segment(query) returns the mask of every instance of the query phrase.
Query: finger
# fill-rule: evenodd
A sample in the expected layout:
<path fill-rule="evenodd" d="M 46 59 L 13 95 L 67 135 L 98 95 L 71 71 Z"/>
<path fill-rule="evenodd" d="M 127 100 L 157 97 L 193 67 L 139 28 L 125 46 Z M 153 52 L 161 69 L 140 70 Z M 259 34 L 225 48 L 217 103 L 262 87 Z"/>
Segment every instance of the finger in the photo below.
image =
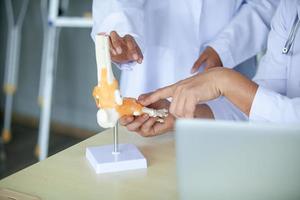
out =
<path fill-rule="evenodd" d="M 182 117 L 181 114 L 183 108 L 184 102 L 184 96 L 182 92 L 183 92 L 183 87 L 181 86 L 179 86 L 174 93 L 170 109 L 171 114 L 172 114 L 176 117 Z"/>
<path fill-rule="evenodd" d="M 139 46 L 138 47 L 137 45 L 136 50 L 138 54 L 139 59 L 136 61 L 140 64 L 141 64 L 144 58 L 143 57 L 142 51 L 141 50 Z"/>
<path fill-rule="evenodd" d="M 138 101 L 142 101 L 142 100 L 147 98 L 149 95 L 153 94 L 153 92 L 149 92 L 151 93 L 146 93 L 141 95 L 138 97 Z"/>
<path fill-rule="evenodd" d="M 194 118 L 194 114 L 196 107 L 197 103 L 194 99 L 194 98 L 191 97 L 191 98 L 186 99 L 186 101 L 184 107 L 185 111 L 184 116 L 186 118 Z"/>
<path fill-rule="evenodd" d="M 157 118 L 151 118 L 149 119 L 142 125 L 140 130 L 143 132 L 143 135 L 147 135 L 151 134 L 153 127 L 157 120 Z"/>
<path fill-rule="evenodd" d="M 159 89 L 151 94 L 140 100 L 140 103 L 144 105 L 145 106 L 147 106 L 156 102 L 162 99 L 167 99 L 165 98 L 171 97 L 173 96 L 173 92 L 176 87 L 176 84 L 173 85 L 169 86 L 168 86 L 164 88 Z"/>
<path fill-rule="evenodd" d="M 137 132 L 141 129 L 140 128 L 144 123 L 146 121 L 149 119 L 149 115 L 145 114 L 142 114 L 144 115 L 138 117 L 131 123 L 126 126 L 129 131 L 133 131 Z"/>
<path fill-rule="evenodd" d="M 111 39 L 109 39 L 110 51 L 111 54 L 116 55 L 117 55 L 117 54 L 113 46 Z"/>
<path fill-rule="evenodd" d="M 153 126 L 153 133 L 152 131 L 153 135 L 155 135 L 156 136 L 167 132 L 172 130 L 173 128 L 173 127 L 169 122 L 168 124 L 164 123 L 155 123 Z"/>
<path fill-rule="evenodd" d="M 119 123 L 123 126 L 127 126 L 128 124 L 132 123 L 132 122 L 134 119 L 134 117 L 130 116 L 124 116 L 119 119 Z"/>
<path fill-rule="evenodd" d="M 122 52 L 121 42 L 121 38 L 116 31 L 112 31 L 110 35 L 112 46 L 114 50 L 115 50 L 117 54 L 121 54 Z"/>
<path fill-rule="evenodd" d="M 132 59 L 132 60 L 137 61 L 139 59 L 138 54 L 136 50 L 136 43 L 135 43 L 133 38 L 131 36 L 127 35 L 124 38 L 125 41 L 128 49 L 128 53 L 129 53 Z"/>
<path fill-rule="evenodd" d="M 169 131 L 170 131 L 174 130 L 174 126 L 175 122 L 176 119 L 172 116 L 171 115 L 165 119 L 164 123 L 156 123 L 154 124 L 152 130 L 153 128 L 153 134 L 157 135 L 168 132 Z"/>
<path fill-rule="evenodd" d="M 173 104 L 171 108 L 170 107 L 170 111 L 174 116 L 179 117 L 180 117 L 179 114 L 178 109 L 179 111 L 179 107 L 180 105 L 178 104 L 181 104 L 182 97 L 183 97 L 181 93 L 183 91 L 181 90 L 182 86 L 181 85 L 177 87 L 174 93 L 172 101 Z"/>
<path fill-rule="evenodd" d="M 178 99 L 176 108 L 175 113 L 176 113 L 176 117 L 180 118 L 184 118 L 185 116 L 185 111 L 186 113 L 185 107 L 186 99 L 186 95 L 185 97 L 183 93 Z"/>
<path fill-rule="evenodd" d="M 203 52 L 194 64 L 191 70 L 191 74 L 192 74 L 198 71 L 202 64 L 207 60 L 207 56 L 205 52 L 204 53 Z"/>
<path fill-rule="evenodd" d="M 133 60 L 136 60 L 134 61 L 138 60 L 138 56 L 136 50 L 136 43 L 135 45 L 134 40 L 131 36 L 127 35 L 124 38 L 126 45 L 128 49 L 128 52 Z"/>
<path fill-rule="evenodd" d="M 143 58 L 143 56 L 139 47 L 135 40 L 132 36 L 128 35 L 127 35 L 124 37 L 129 51 L 131 55 L 131 58 L 136 61 L 140 64 L 142 62 Z"/>
<path fill-rule="evenodd" d="M 137 61 L 140 65 L 141 64 L 143 60 L 143 55 L 141 50 L 139 46 L 133 38 L 133 42 L 135 45 L 135 49 L 137 53 L 137 59 L 138 57 Z"/>
<path fill-rule="evenodd" d="M 175 115 L 176 112 L 177 103 L 176 105 L 177 102 L 177 96 L 174 96 L 172 99 L 169 109 L 169 113 L 175 116 L 176 118 L 176 113 Z"/>

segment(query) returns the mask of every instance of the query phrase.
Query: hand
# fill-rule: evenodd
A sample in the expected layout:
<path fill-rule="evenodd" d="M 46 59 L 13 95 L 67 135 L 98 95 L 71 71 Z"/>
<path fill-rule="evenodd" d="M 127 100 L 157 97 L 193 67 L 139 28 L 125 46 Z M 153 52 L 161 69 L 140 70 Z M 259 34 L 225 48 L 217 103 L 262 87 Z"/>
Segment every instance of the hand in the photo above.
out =
<path fill-rule="evenodd" d="M 144 105 L 148 105 L 161 99 L 172 97 L 172 102 L 169 109 L 170 113 L 179 118 L 194 118 L 195 114 L 196 107 L 199 103 L 214 99 L 222 95 L 222 93 L 218 86 L 217 82 L 223 70 L 224 69 L 219 67 L 209 70 L 205 73 L 201 73 L 189 78 L 178 82 L 172 85 L 158 90 L 140 101 Z"/>
<path fill-rule="evenodd" d="M 191 70 L 191 72 L 192 74 L 198 71 L 202 64 L 205 64 L 205 71 L 210 69 L 214 67 L 218 67 L 223 66 L 222 62 L 217 52 L 211 47 L 207 47 L 194 64 Z"/>
<path fill-rule="evenodd" d="M 142 114 L 144 115 L 136 117 L 130 116 L 125 116 L 120 119 L 120 124 L 127 127 L 126 128 L 130 131 L 132 131 L 136 132 L 142 136 L 147 137 L 159 135 L 173 130 L 174 125 L 175 121 L 175 117 L 170 114 L 165 118 L 163 123 L 157 122 L 158 118 L 154 118 L 150 117 L 146 114 Z M 159 101 L 154 103 L 154 104 L 149 105 L 150 108 L 158 109 L 169 108 L 170 102 L 167 100 L 159 100 Z M 144 95 L 139 98 L 143 98 L 147 96 L 146 95 Z"/>
<path fill-rule="evenodd" d="M 173 97 L 169 110 L 175 117 L 192 118 L 195 116 L 196 105 L 200 103 L 215 99 L 220 96 L 224 96 L 236 106 L 244 113 L 249 116 L 252 104 L 258 88 L 257 84 L 234 70 L 220 67 L 216 67 L 208 70 L 206 72 L 195 75 L 187 79 L 178 82 L 172 85 L 158 90 L 139 102 L 146 106 L 161 99 L 165 99 L 169 97 Z"/>
<path fill-rule="evenodd" d="M 138 62 L 140 64 L 142 63 L 143 57 L 142 53 L 139 47 L 134 38 L 130 35 L 125 35 L 124 37 L 120 37 L 116 31 L 112 31 L 110 34 L 110 47 L 111 57 L 114 62 L 122 64 L 122 63 L 126 63 L 134 61 Z"/>

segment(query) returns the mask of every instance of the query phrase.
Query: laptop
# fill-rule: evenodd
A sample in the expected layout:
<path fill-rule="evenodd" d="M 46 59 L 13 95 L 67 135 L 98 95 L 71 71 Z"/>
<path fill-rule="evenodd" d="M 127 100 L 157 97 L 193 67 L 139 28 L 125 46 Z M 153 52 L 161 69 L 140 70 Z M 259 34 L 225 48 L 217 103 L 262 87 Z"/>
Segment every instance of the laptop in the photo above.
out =
<path fill-rule="evenodd" d="M 176 148 L 177 164 L 178 186 L 181 199 L 226 200 L 300 200 L 300 125 L 287 125 L 261 124 L 241 122 L 233 122 L 201 120 L 178 120 L 176 124 Z"/>

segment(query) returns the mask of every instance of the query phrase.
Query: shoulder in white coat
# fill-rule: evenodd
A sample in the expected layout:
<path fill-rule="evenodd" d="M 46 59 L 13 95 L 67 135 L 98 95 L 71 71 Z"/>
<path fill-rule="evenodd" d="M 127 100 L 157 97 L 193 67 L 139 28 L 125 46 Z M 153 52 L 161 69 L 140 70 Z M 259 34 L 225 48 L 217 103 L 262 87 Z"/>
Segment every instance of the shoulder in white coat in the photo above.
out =
<path fill-rule="evenodd" d="M 216 50 L 220 56 L 224 66 L 227 67 L 232 68 L 236 66 L 247 59 L 266 49 L 266 44 L 267 38 L 270 28 L 271 21 L 274 15 L 280 0 L 244 0 L 241 5 L 239 10 L 230 23 L 215 39 L 207 44 Z"/>
<path fill-rule="evenodd" d="M 270 56 L 262 62 L 260 68 L 263 69 L 259 71 L 258 78 L 265 77 L 264 82 L 273 81 L 277 79 L 286 83 L 284 94 L 280 94 L 276 92 L 276 88 L 270 89 L 266 88 L 264 85 L 260 85 L 253 102 L 249 118 L 253 121 L 265 121 L 283 123 L 300 123 L 300 70 L 299 66 L 300 60 L 300 33 L 298 29 L 291 51 L 287 54 L 282 54 L 282 50 L 292 31 L 294 26 L 293 23 L 298 15 L 299 5 L 298 0 L 282 0 L 272 22 L 272 29 L 269 35 L 268 48 L 266 56 Z"/>

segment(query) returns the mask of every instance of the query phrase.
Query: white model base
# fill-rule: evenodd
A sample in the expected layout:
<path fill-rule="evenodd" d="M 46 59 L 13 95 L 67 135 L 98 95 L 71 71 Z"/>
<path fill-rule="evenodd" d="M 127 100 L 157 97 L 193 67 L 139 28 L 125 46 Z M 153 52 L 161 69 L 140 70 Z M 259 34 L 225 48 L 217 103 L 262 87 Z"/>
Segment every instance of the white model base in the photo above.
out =
<path fill-rule="evenodd" d="M 86 157 L 87 159 L 95 170 L 97 174 L 104 173 L 121 171 L 147 168 L 147 162 L 145 158 L 137 148 L 137 147 L 131 144 L 119 144 L 119 153 L 114 153 L 114 146 L 110 145 L 94 147 L 88 147 L 86 150 Z"/>

